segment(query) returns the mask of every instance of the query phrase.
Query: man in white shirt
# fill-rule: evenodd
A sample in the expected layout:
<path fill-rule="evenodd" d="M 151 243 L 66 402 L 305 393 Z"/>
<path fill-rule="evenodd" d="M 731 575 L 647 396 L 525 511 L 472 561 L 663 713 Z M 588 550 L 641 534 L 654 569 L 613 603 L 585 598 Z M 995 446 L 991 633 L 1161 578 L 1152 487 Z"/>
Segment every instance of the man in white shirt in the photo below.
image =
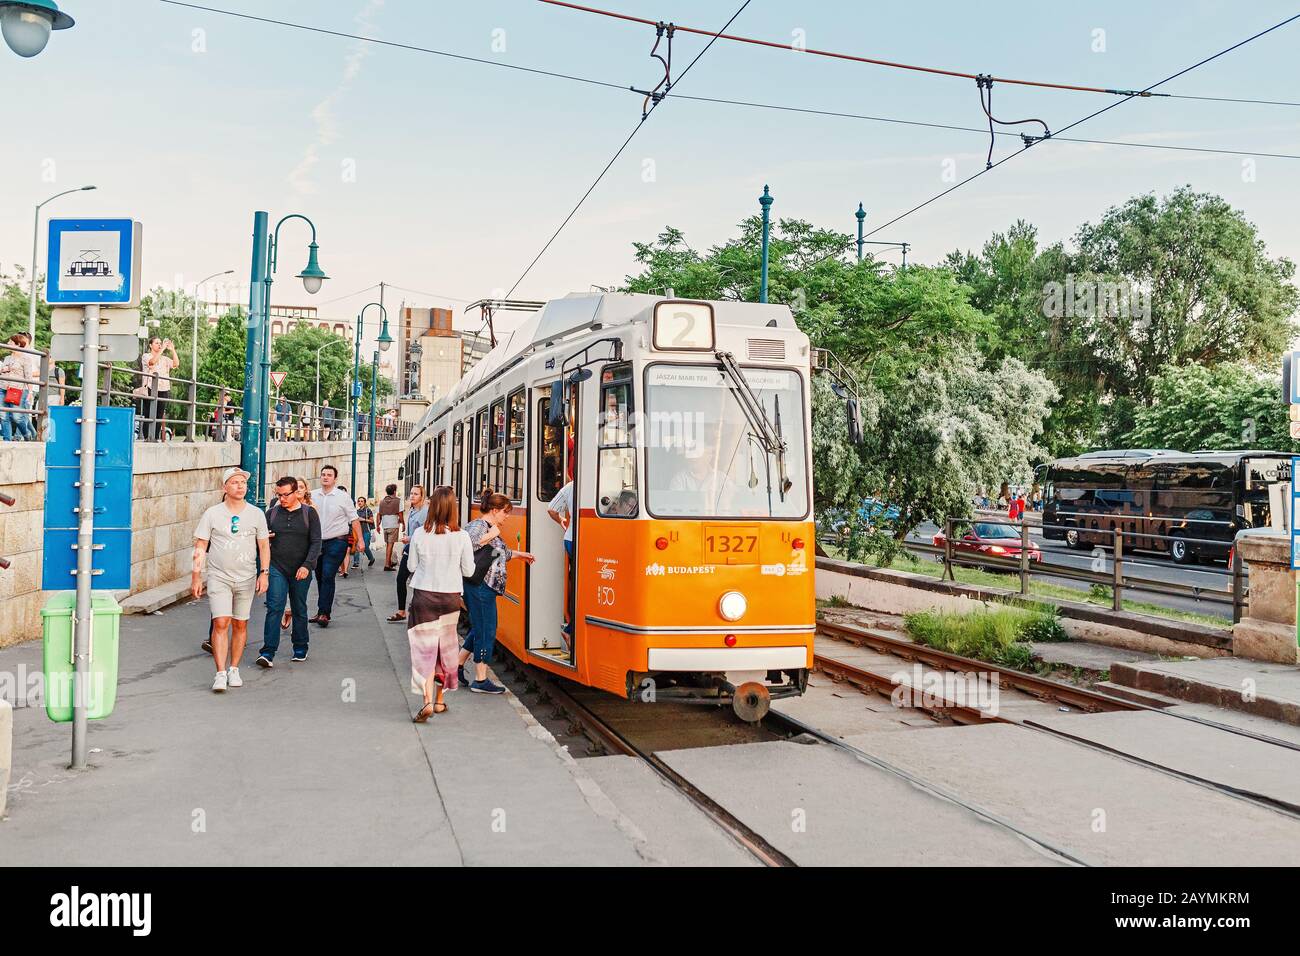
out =
<path fill-rule="evenodd" d="M 329 625 L 335 593 L 336 577 L 348 551 L 349 530 L 359 543 L 362 539 L 359 520 L 355 505 L 349 493 L 338 488 L 337 483 L 338 472 L 335 466 L 327 464 L 320 469 L 321 488 L 312 495 L 312 504 L 318 513 L 321 527 L 321 554 L 315 570 L 318 592 L 318 611 L 310 622 L 325 627 Z"/>
<path fill-rule="evenodd" d="M 548 506 L 548 514 L 551 519 L 564 528 L 564 546 L 568 565 L 566 570 L 571 574 L 574 546 L 573 500 L 574 490 L 573 480 L 568 480 L 556 494 Z M 568 612 L 566 596 L 566 608 L 564 632 L 570 639 L 573 634 L 573 623 Z M 568 589 L 566 583 L 566 595 Z"/>

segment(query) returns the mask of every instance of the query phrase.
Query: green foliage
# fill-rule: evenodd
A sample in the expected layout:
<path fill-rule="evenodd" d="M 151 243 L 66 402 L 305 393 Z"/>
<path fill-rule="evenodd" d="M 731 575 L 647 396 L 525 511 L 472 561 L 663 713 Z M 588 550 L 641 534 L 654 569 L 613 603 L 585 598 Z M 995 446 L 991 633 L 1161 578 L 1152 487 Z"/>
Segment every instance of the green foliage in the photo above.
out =
<path fill-rule="evenodd" d="M 931 611 L 915 612 L 905 615 L 905 629 L 914 639 L 941 650 L 1007 667 L 1030 670 L 1034 662 L 1030 642 L 1068 640 L 1055 614 L 1027 611 L 1008 606 L 986 608 L 964 613 Z"/>
<path fill-rule="evenodd" d="M 1040 249 L 1034 227 L 1021 221 L 986 242 L 979 255 L 952 253 L 946 263 L 971 290 L 971 303 L 994 318 L 996 333 L 983 345 L 993 358 L 1012 353 L 1049 374 L 1061 394 L 1047 426 L 1049 450 L 1054 456 L 1126 442 L 1165 369 L 1195 364 L 1211 368 L 1231 363 L 1270 367 L 1297 332 L 1293 319 L 1300 297 L 1293 283 L 1294 265 L 1286 258 L 1270 259 L 1253 225 L 1221 198 L 1182 188 L 1163 198 L 1143 194 L 1107 211 L 1098 224 L 1084 224 L 1075 235 L 1076 252 L 1058 244 Z M 1051 285 L 1068 283 L 1110 283 L 1121 289 L 1141 292 L 1150 308 L 1099 308 L 1083 298 L 1072 311 L 1050 314 Z"/>
<path fill-rule="evenodd" d="M 1159 447 L 1189 451 L 1217 449 L 1264 448 L 1288 452 L 1297 446 L 1289 437 L 1287 409 L 1280 399 L 1280 378 L 1238 363 L 1215 366 L 1187 365 L 1162 369 L 1154 378 L 1150 401 L 1135 411 L 1133 427 L 1122 437 L 1123 444 L 1135 447 Z"/>
<path fill-rule="evenodd" d="M 1020 666 L 1024 648 L 1016 648 L 1021 629 L 1029 616 L 1026 612 L 1010 607 L 993 607 L 965 613 L 930 611 L 915 612 L 905 615 L 905 628 L 910 636 L 920 642 L 944 651 L 1005 666 Z"/>
<path fill-rule="evenodd" d="M 320 361 L 320 402 L 345 413 L 349 406 L 348 389 L 355 357 L 353 348 L 341 335 L 302 322 L 291 331 L 275 338 L 272 344 L 272 369 L 287 373 L 280 392 L 294 403 L 315 403 L 317 349 Z M 368 414 L 370 399 L 371 362 L 362 356 L 360 375 L 363 389 L 359 409 Z M 378 379 L 378 398 L 380 402 L 393 393 L 392 383 L 381 375 Z"/>
<path fill-rule="evenodd" d="M 1031 614 L 1023 623 L 1019 632 L 1019 640 L 1029 642 L 1062 642 L 1070 639 L 1056 613 L 1049 611 L 1040 611 Z"/>
<path fill-rule="evenodd" d="M 247 312 L 241 307 L 234 307 L 221 317 L 216 327 L 211 333 L 200 355 L 199 380 L 209 386 L 220 386 L 233 390 L 243 390 L 245 382 L 245 360 L 247 336 Z M 201 389 L 200 400 L 213 403 L 219 396 L 216 388 Z"/>
<path fill-rule="evenodd" d="M 15 273 L 11 276 L 0 270 L 0 341 L 6 341 L 12 334 L 28 329 L 30 303 L 29 294 L 29 275 L 22 266 L 15 266 Z M 48 347 L 50 336 L 50 307 L 43 301 L 44 277 L 37 277 L 37 292 L 36 348 L 44 349 Z"/>

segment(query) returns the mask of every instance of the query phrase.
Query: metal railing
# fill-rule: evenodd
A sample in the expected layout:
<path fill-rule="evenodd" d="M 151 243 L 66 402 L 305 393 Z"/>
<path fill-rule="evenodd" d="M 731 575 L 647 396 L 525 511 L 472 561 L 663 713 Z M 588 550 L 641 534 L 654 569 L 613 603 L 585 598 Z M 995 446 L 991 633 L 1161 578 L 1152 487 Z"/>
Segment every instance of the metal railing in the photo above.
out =
<path fill-rule="evenodd" d="M 175 376 L 167 377 L 128 366 L 106 363 L 99 365 L 98 401 L 99 405 L 136 408 L 136 440 L 152 442 L 173 441 L 239 441 L 243 420 L 243 390 Z M 59 378 L 63 372 L 50 362 L 48 353 L 6 344 L 0 350 L 10 353 L 0 357 L 0 437 L 6 440 L 44 440 L 48 406 L 80 403 L 82 385 L 69 384 Z M 351 441 L 355 430 L 358 441 L 370 441 L 371 424 L 369 411 L 359 412 L 353 424 L 347 409 L 334 409 L 326 403 L 296 402 L 284 399 L 271 403 L 268 441 Z M 375 435 L 377 441 L 410 440 L 414 424 L 391 415 L 378 415 Z M 32 375 L 24 374 L 26 368 L 13 358 L 19 354 L 32 357 L 25 362 L 38 370 Z M 20 390 L 22 396 L 10 396 L 8 389 Z M 10 405 L 8 397 L 19 399 Z"/>
<path fill-rule="evenodd" d="M 1166 535 L 1114 528 L 1110 529 L 1079 529 L 1097 542 L 1088 554 L 1091 567 L 1083 568 L 1047 560 L 1042 541 L 1030 538 L 1031 525 L 1027 522 L 979 518 L 949 518 L 944 521 L 943 546 L 914 541 L 904 543 L 909 552 L 932 556 L 942 562 L 944 580 L 956 580 L 953 568 L 968 567 L 1007 572 L 1017 576 L 1019 594 L 1030 596 L 1032 581 L 1047 578 L 1064 579 L 1109 588 L 1112 610 L 1122 610 L 1126 594 L 1147 594 L 1231 606 L 1233 623 L 1240 621 L 1248 604 L 1248 576 L 1246 567 L 1232 541 L 1179 535 Z M 1147 553 L 1161 553 L 1148 545 L 1157 541 L 1230 550 L 1231 557 L 1226 567 L 1198 565 L 1191 574 L 1214 576 L 1214 587 L 1150 576 L 1153 572 L 1185 567 L 1179 564 L 1158 564 L 1143 557 Z M 968 547 L 963 545 L 965 529 L 977 523 L 1017 528 L 1019 538 L 985 539 Z M 1019 552 L 1001 554 L 987 549 L 1000 543 Z M 1191 523 L 1194 519 L 1162 519 Z M 1049 525 L 1063 531 L 1065 525 Z"/>

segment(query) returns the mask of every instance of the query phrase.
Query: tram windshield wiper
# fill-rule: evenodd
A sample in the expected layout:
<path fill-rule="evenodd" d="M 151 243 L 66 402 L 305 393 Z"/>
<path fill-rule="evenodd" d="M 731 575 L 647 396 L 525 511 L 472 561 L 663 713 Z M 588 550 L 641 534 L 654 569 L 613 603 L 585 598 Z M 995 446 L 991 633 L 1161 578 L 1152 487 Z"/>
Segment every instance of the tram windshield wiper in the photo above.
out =
<path fill-rule="evenodd" d="M 761 402 L 754 393 L 744 373 L 730 352 L 716 351 L 715 356 L 724 375 L 731 381 L 733 391 L 742 410 L 754 431 L 759 443 L 768 456 L 775 457 L 778 468 L 778 491 L 782 502 L 792 483 L 787 476 L 786 461 L 787 443 L 781 430 L 779 402 L 774 402 L 775 424 L 769 419 Z"/>

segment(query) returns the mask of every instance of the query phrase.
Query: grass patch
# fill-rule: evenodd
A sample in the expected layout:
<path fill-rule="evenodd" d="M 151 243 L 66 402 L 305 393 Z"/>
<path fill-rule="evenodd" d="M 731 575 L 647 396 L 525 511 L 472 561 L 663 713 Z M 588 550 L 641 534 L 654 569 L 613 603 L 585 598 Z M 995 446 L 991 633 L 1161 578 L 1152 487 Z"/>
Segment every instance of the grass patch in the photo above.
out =
<path fill-rule="evenodd" d="M 1052 632 L 1053 625 L 1061 627 L 1053 614 L 1034 612 L 1008 606 L 984 609 L 965 613 L 926 611 L 911 613 L 905 616 L 906 631 L 915 639 L 937 649 L 1007 667 L 1026 670 L 1033 668 L 1032 650 L 1029 642 L 1038 639 L 1036 634 Z"/>

